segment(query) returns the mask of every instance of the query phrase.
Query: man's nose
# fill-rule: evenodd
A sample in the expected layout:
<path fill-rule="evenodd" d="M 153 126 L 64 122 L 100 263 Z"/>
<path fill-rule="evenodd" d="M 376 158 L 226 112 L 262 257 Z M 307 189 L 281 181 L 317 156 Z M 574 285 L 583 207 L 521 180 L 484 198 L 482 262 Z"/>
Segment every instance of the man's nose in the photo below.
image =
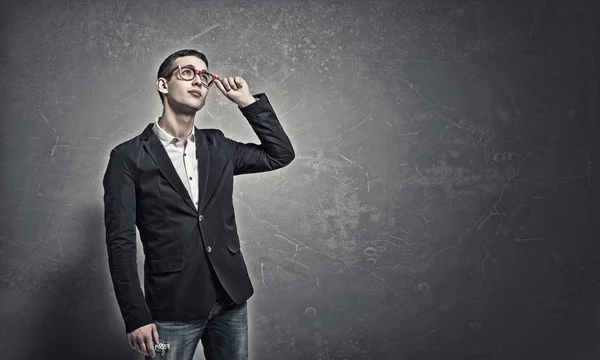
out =
<path fill-rule="evenodd" d="M 202 86 L 202 82 L 200 76 L 200 74 L 196 73 L 196 74 L 193 79 L 192 82 L 192 84 L 196 84 Z"/>

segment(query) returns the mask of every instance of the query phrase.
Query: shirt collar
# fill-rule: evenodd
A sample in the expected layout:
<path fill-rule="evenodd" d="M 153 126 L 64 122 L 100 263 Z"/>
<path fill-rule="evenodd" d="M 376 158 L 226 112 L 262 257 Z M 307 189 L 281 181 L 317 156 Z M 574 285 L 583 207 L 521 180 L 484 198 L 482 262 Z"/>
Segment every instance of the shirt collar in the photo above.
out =
<path fill-rule="evenodd" d="M 160 140 L 164 147 L 168 146 L 170 144 L 176 143 L 180 141 L 180 139 L 171 135 L 161 128 L 158 122 L 159 118 L 160 117 L 157 117 L 154 123 L 153 129 L 155 133 Z M 187 137 L 187 139 L 193 142 L 195 142 L 195 131 L 192 130 L 191 134 Z"/>

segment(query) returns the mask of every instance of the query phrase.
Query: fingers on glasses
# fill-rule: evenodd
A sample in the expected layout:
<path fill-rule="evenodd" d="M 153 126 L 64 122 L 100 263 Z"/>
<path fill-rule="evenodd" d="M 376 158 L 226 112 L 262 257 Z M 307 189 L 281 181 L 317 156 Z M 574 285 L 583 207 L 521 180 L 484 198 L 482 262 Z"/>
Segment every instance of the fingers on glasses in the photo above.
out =
<path fill-rule="evenodd" d="M 240 77 L 226 77 L 222 79 L 221 80 L 221 81 L 226 91 L 230 91 L 231 89 L 235 90 L 239 89 L 243 87 L 243 79 Z"/>

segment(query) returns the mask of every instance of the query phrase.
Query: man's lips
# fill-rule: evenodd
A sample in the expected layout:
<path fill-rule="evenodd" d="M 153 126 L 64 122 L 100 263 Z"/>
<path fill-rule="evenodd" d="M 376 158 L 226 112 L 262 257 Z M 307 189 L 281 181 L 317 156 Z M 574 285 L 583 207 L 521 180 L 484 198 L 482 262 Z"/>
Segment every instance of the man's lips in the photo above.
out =
<path fill-rule="evenodd" d="M 201 96 L 201 92 L 197 90 L 192 90 L 188 91 L 188 92 L 196 96 Z"/>

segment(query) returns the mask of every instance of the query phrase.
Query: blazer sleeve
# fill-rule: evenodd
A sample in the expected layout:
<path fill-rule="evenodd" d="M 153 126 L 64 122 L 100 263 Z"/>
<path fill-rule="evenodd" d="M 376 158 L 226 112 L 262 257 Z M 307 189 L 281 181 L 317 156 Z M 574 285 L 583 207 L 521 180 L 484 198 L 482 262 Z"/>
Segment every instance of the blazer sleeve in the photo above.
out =
<path fill-rule="evenodd" d="M 241 143 L 225 137 L 226 145 L 231 160 L 234 165 L 234 175 L 250 173 L 255 173 L 275 170 L 287 166 L 295 157 L 295 153 L 292 145 L 287 135 L 281 125 L 265 93 L 260 93 L 253 96 L 259 100 L 251 104 L 239 109 L 247 120 L 260 140 L 260 144 L 248 143 Z"/>
<path fill-rule="evenodd" d="M 116 148 L 111 151 L 107 168 L 103 179 L 104 193 L 104 216 L 106 232 L 106 242 L 109 268 L 116 297 L 125 324 L 126 332 L 128 333 L 140 327 L 153 322 L 150 312 L 146 305 L 137 270 L 136 247 L 136 203 L 134 177 L 123 155 Z"/>

